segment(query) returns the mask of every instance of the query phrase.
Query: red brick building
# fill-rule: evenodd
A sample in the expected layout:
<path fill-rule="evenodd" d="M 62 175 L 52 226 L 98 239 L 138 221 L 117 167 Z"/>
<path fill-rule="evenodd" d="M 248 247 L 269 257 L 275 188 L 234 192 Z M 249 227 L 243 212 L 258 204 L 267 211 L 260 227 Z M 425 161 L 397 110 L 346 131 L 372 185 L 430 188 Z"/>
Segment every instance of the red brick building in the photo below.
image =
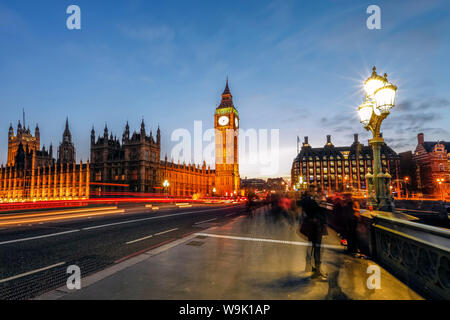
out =
<path fill-rule="evenodd" d="M 438 141 L 424 141 L 424 133 L 418 133 L 418 144 L 414 153 L 414 160 L 416 161 L 417 167 L 416 172 L 419 190 L 421 190 L 423 194 L 440 196 L 448 194 L 450 190 L 450 142 Z M 439 185 L 438 179 L 443 179 Z"/>

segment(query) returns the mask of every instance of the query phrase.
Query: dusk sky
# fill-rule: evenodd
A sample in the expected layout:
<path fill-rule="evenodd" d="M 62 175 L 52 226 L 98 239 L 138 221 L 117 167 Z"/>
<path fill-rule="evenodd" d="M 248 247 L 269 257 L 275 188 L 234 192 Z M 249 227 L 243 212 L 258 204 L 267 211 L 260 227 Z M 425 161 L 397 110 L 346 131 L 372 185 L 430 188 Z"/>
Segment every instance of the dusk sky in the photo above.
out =
<path fill-rule="evenodd" d="M 204 129 L 213 127 L 213 116 L 228 77 L 235 105 L 239 112 L 242 129 L 280 129 L 280 168 L 274 176 L 289 176 L 293 159 L 296 155 L 296 136 L 308 136 L 313 148 L 325 145 L 327 134 L 331 134 L 333 143 L 338 146 L 352 144 L 354 132 L 365 145 L 369 136 L 359 122 L 356 110 L 363 100 L 362 82 L 369 76 L 374 65 L 381 74 L 388 73 L 389 80 L 398 86 L 397 104 L 381 128 L 387 143 L 398 152 L 415 149 L 418 133 L 423 131 L 426 140 L 450 140 L 450 4 L 449 0 L 399 1 L 264 1 L 143 1 L 61 1 L 1 1 L 0 6 L 0 163 L 6 163 L 8 126 L 12 122 L 15 130 L 25 108 L 27 124 L 33 132 L 37 122 L 41 132 L 41 146 L 53 143 L 54 151 L 62 138 L 66 116 L 69 120 L 78 160 L 89 158 L 90 130 L 94 124 L 97 135 L 102 134 L 106 122 L 113 134 L 121 137 L 127 119 L 132 130 L 138 130 L 143 116 L 148 129 L 155 131 L 159 123 L 162 135 L 162 157 L 175 144 L 169 140 L 172 131 L 178 128 L 193 130 L 194 120 L 202 120 Z M 81 30 L 67 30 L 66 25 L 66 7 L 76 3 L 81 9 Z M 367 7 L 373 3 L 381 7 L 381 30 L 370 30 L 366 27 Z M 240 171 L 241 178 L 260 176 L 257 167 L 243 165 Z"/>

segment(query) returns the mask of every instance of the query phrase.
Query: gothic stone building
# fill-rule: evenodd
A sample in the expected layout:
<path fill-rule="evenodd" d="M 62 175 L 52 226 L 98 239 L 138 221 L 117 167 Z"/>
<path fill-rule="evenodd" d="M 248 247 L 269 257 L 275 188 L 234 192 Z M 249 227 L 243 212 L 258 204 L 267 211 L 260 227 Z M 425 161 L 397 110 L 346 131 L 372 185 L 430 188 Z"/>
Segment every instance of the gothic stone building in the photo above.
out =
<path fill-rule="evenodd" d="M 159 126 L 154 139 L 152 132 L 147 134 L 144 121 L 142 121 L 140 131 L 131 133 L 127 122 L 122 137 L 122 141 L 108 132 L 106 125 L 103 135 L 96 138 L 94 127 L 91 132 L 91 184 L 94 189 L 93 194 L 100 196 L 119 196 L 131 193 L 161 193 L 166 192 L 171 195 L 180 196 L 191 196 L 196 193 L 204 196 L 236 194 L 239 190 L 238 144 L 237 133 L 239 122 L 238 113 L 234 106 L 227 81 L 225 89 L 222 95 L 222 100 L 215 112 L 216 144 L 216 170 L 212 169 L 204 163 L 200 165 L 175 163 L 166 159 L 161 160 L 161 136 Z M 231 130 L 234 136 L 230 141 L 226 139 L 227 130 Z M 169 183 L 169 187 L 165 191 L 162 184 L 166 179 Z"/>
<path fill-rule="evenodd" d="M 20 121 L 17 130 L 16 136 L 11 125 L 8 135 L 8 160 L 6 166 L 0 166 L 0 202 L 48 201 L 52 200 L 83 199 L 89 198 L 89 163 L 75 163 L 75 150 L 71 140 L 71 135 L 68 126 L 68 122 L 66 119 L 66 129 L 63 135 L 63 142 L 58 149 L 60 156 L 57 161 L 52 156 L 52 145 L 48 151 L 44 147 L 40 151 L 40 138 L 38 125 L 33 137 L 29 129 L 22 128 Z M 60 157 L 71 153 L 74 157 Z"/>
<path fill-rule="evenodd" d="M 158 171 L 160 164 L 160 156 L 161 144 L 160 129 L 158 128 L 155 140 L 151 132 L 147 136 L 144 121 L 142 121 L 139 133 L 135 132 L 131 135 L 129 126 L 127 121 L 122 137 L 122 142 L 111 134 L 109 136 L 107 126 L 105 126 L 104 133 L 96 139 L 94 127 L 92 128 L 91 135 L 91 169 L 92 171 L 91 182 L 94 188 L 94 194 L 100 195 L 111 194 L 118 194 L 126 192 L 145 192 L 152 193 L 156 191 L 155 187 L 159 186 L 159 180 Z"/>
<path fill-rule="evenodd" d="M 368 172 L 373 172 L 373 155 L 371 146 L 365 146 L 358 141 L 358 135 L 355 133 L 353 145 L 342 147 L 336 147 L 332 144 L 330 135 L 327 136 L 327 142 L 323 148 L 312 148 L 308 142 L 308 137 L 305 137 L 301 150 L 293 162 L 291 174 L 292 184 L 294 186 L 299 182 L 299 178 L 303 176 L 303 181 L 307 183 L 316 185 L 324 190 L 329 192 L 342 191 L 350 187 L 354 190 L 363 190 L 367 189 L 367 182 L 365 176 Z M 384 143 L 381 148 L 381 163 L 383 172 L 389 172 L 395 181 L 399 174 L 399 157 L 392 149 Z"/>
<path fill-rule="evenodd" d="M 424 141 L 424 133 L 418 133 L 418 143 L 414 152 L 414 156 L 413 157 L 416 163 L 416 178 L 418 185 L 418 189 L 422 191 L 423 194 L 429 194 L 427 195 L 435 194 L 440 195 L 441 193 L 448 194 L 450 189 L 450 142 L 440 141 Z M 437 179 L 445 179 L 441 186 L 437 184 Z"/>

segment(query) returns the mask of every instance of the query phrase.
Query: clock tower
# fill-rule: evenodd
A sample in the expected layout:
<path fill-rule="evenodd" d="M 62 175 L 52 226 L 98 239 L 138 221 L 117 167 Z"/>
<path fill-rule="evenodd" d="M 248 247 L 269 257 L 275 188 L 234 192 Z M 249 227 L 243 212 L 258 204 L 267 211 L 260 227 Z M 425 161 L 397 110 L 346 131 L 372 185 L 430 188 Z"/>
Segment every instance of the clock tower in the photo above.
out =
<path fill-rule="evenodd" d="M 234 106 L 227 79 L 225 90 L 222 95 L 222 99 L 215 112 L 215 153 L 216 175 L 215 179 L 216 195 L 225 196 L 230 196 L 239 193 L 240 183 L 238 155 L 239 151 L 238 147 L 239 119 L 238 112 Z"/>

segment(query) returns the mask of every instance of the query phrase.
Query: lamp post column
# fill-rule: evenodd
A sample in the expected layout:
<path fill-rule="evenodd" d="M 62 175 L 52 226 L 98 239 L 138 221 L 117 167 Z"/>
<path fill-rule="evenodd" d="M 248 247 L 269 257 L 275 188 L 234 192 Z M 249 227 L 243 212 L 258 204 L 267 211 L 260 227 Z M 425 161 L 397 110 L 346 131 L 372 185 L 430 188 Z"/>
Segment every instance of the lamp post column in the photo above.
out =
<path fill-rule="evenodd" d="M 384 194 L 384 185 L 383 181 L 380 181 L 379 173 L 381 173 L 381 160 L 380 151 L 384 138 L 376 137 L 372 139 L 371 138 L 370 142 L 373 152 L 373 178 L 375 194 L 376 201 L 378 205 L 380 204 Z"/>

